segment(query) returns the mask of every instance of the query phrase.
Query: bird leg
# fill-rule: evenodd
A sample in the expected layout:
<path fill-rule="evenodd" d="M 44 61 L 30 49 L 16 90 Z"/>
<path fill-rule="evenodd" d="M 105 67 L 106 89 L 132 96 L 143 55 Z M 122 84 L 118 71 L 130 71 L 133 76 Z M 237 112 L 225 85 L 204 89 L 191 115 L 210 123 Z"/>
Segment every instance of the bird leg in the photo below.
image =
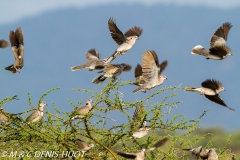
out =
<path fill-rule="evenodd" d="M 124 52 L 126 51 L 122 52 L 119 54 L 123 55 L 127 52 Z"/>
<path fill-rule="evenodd" d="M 20 74 L 21 70 L 21 69 L 16 68 L 16 72 L 19 72 Z"/>

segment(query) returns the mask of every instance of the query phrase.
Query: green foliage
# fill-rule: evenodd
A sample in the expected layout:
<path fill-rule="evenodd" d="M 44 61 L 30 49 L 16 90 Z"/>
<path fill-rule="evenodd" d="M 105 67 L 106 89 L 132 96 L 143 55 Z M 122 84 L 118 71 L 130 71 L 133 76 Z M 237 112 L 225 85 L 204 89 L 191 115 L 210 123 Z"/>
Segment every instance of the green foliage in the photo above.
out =
<path fill-rule="evenodd" d="M 211 132 L 195 135 L 198 128 L 198 124 L 202 117 L 208 112 L 204 110 L 202 114 L 197 120 L 187 120 L 184 115 L 169 115 L 180 102 L 171 100 L 177 98 L 177 91 L 184 89 L 179 87 L 170 87 L 162 88 L 150 95 L 148 94 L 143 100 L 135 101 L 124 101 L 121 87 L 131 84 L 131 82 L 114 81 L 110 80 L 100 92 L 77 88 L 72 90 L 75 92 L 81 92 L 90 95 L 93 100 L 93 109 L 82 119 L 71 121 L 74 111 L 79 107 L 83 106 L 85 100 L 81 100 L 75 104 L 69 98 L 67 100 L 73 111 L 69 113 L 60 111 L 54 102 L 52 105 L 56 113 L 52 113 L 45 108 L 45 119 L 38 123 L 27 124 L 23 117 L 37 108 L 32 105 L 30 93 L 28 93 L 28 102 L 32 109 L 15 115 L 7 114 L 10 120 L 11 124 L 0 124 L 0 153 L 5 151 L 9 153 L 16 151 L 19 153 L 24 150 L 25 155 L 21 159 L 32 159 L 40 151 L 54 151 L 58 153 L 58 158 L 51 155 L 42 154 L 42 158 L 63 159 L 67 157 L 70 159 L 75 159 L 74 157 L 62 155 L 59 153 L 75 152 L 80 151 L 76 143 L 76 139 L 79 138 L 90 143 L 95 143 L 94 147 L 84 155 L 84 159 L 123 159 L 114 152 L 117 150 L 128 152 L 137 152 L 144 148 L 148 149 L 157 141 L 165 137 L 169 138 L 168 143 L 164 146 L 153 151 L 147 153 L 147 159 L 167 159 L 171 160 L 186 159 L 191 159 L 190 153 L 180 150 L 184 148 L 198 147 L 200 141 L 205 140 L 208 136 L 213 134 Z M 135 140 L 130 138 L 134 132 L 131 128 L 135 125 L 139 125 L 144 118 L 152 130 L 143 138 Z M 226 144 L 220 148 L 216 148 L 220 158 L 231 157 L 236 159 L 235 155 L 230 152 L 229 145 L 232 136 L 229 136 L 227 140 L 221 139 Z M 143 105 L 144 110 L 138 119 L 134 121 L 129 111 Z M 120 124 L 110 117 L 110 113 L 116 112 L 121 118 L 126 120 L 128 123 Z M 42 95 L 39 99 L 38 105 L 50 93 L 61 88 L 53 88 Z M 210 140 L 201 145 L 205 147 L 218 147 Z M 1 105 L 17 98 L 17 96 L 3 99 L 0 103 Z M 160 102 L 150 104 L 149 100 L 158 95 Z M 169 96 L 160 96 L 164 92 Z M 25 153 L 29 153 L 28 157 Z M 21 158 L 18 153 L 18 158 Z M 39 157 L 34 158 L 39 159 Z"/>

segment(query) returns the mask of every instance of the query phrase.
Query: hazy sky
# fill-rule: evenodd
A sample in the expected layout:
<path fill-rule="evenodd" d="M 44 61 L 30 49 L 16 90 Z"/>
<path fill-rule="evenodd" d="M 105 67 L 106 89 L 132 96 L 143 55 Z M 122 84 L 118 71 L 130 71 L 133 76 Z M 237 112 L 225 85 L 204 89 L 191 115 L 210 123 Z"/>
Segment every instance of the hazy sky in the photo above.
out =
<path fill-rule="evenodd" d="M 17 1 L 9 0 L 7 1 L 2 1 L 0 7 L 1 18 L 0 19 L 0 25 L 2 25 L 10 23 L 17 20 L 21 20 L 23 18 L 35 16 L 42 13 L 52 10 L 56 9 L 72 7 L 79 7 L 77 8 L 92 6 L 96 5 L 115 4 L 119 3 L 132 4 L 140 4 L 148 6 L 150 5 L 159 4 L 166 4 L 164 5 L 173 4 L 177 5 L 198 6 L 206 6 L 212 8 L 226 9 L 230 9 L 235 8 L 240 6 L 240 1 L 238 0 L 113 0 L 115 1 L 109 0 L 87 0 L 89 1 L 81 0 L 69 0 L 65 1 L 61 0 L 41 1 L 35 1 L 29 0 Z"/>

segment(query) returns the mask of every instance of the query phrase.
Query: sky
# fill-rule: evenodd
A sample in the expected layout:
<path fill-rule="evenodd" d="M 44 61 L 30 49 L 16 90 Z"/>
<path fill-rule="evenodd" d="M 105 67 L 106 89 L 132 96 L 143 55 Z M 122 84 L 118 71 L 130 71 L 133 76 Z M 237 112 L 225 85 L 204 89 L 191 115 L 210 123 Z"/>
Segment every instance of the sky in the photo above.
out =
<path fill-rule="evenodd" d="M 142 1 L 117 1 L 100 0 L 101 2 L 92 0 L 84 1 L 53 1 L 47 2 L 25 0 L 24 3 L 17 1 L 7 1 L 1 2 L 0 10 L 1 16 L 0 20 L 1 34 L 1 38 L 8 40 L 9 30 L 20 26 L 24 29 L 25 43 L 25 66 L 21 73 L 13 75 L 4 70 L 0 70 L 2 77 L 0 81 L 11 84 L 11 88 L 7 85 L 0 86 L 0 97 L 9 96 L 18 94 L 21 101 L 19 101 L 21 107 L 12 108 L 7 106 L 14 106 L 15 101 L 5 105 L 5 110 L 11 112 L 13 108 L 15 112 L 21 112 L 25 109 L 29 109 L 27 102 L 26 94 L 30 92 L 32 96 L 32 101 L 36 104 L 40 95 L 51 88 L 56 87 L 60 87 L 62 91 L 56 91 L 48 96 L 44 99 L 47 103 L 56 102 L 62 111 L 71 111 L 65 98 L 69 98 L 74 101 L 82 100 L 90 96 L 79 93 L 72 93 L 71 88 L 86 87 L 91 90 L 101 89 L 103 85 L 99 86 L 91 85 L 93 72 L 90 74 L 87 70 L 83 70 L 76 72 L 70 72 L 70 66 L 80 64 L 86 62 L 83 55 L 89 49 L 93 47 L 97 49 L 101 54 L 103 59 L 114 51 L 116 44 L 109 35 L 109 31 L 107 27 L 107 21 L 110 16 L 116 18 L 118 26 L 122 31 L 126 31 L 131 26 L 138 25 L 145 29 L 139 40 L 132 50 L 125 56 L 119 56 L 114 62 L 124 62 L 131 64 L 134 68 L 137 62 L 141 63 L 141 56 L 134 57 L 137 60 L 132 63 L 131 58 L 137 54 L 141 54 L 148 49 L 152 49 L 156 51 L 161 61 L 168 59 L 169 65 L 164 73 L 167 75 L 169 80 L 164 83 L 163 87 L 167 87 L 171 85 L 193 86 L 198 87 L 205 78 L 215 78 L 223 83 L 227 91 L 221 94 L 222 97 L 230 107 L 235 108 L 236 112 L 230 111 L 223 107 L 219 106 L 196 93 L 180 92 L 178 98 L 184 101 L 175 109 L 173 114 L 183 114 L 187 113 L 187 119 L 194 119 L 199 116 L 202 111 L 208 108 L 212 108 L 208 116 L 201 121 L 200 125 L 205 126 L 219 125 L 228 128 L 239 129 L 239 124 L 229 125 L 240 113 L 237 104 L 240 103 L 239 99 L 232 97 L 232 93 L 236 91 L 235 87 L 240 87 L 231 84 L 238 84 L 240 77 L 236 74 L 239 70 L 238 65 L 239 54 L 237 52 L 239 47 L 238 37 L 240 37 L 238 30 L 240 26 L 238 19 L 234 16 L 239 14 L 238 9 L 240 2 L 234 1 L 230 1 L 226 2 L 222 0 L 217 1 L 179 0 L 153 1 L 154 0 Z M 228 21 L 233 24 L 227 43 L 232 49 L 234 55 L 222 61 L 207 61 L 204 57 L 191 55 L 190 51 L 193 46 L 199 44 L 208 48 L 210 37 L 213 33 L 222 23 Z M 13 56 L 9 48 L 1 50 L 2 56 L 0 60 L 2 66 L 12 63 Z M 139 93 L 134 95 L 130 92 L 125 94 L 126 101 L 129 95 L 136 101 L 150 94 Z M 132 71 L 121 75 L 120 79 L 124 80 L 129 79 L 133 80 L 133 68 Z M 133 11 L 133 15 L 128 17 L 130 22 L 124 23 L 126 20 L 125 15 Z M 156 40 L 156 43 L 150 43 L 149 38 Z M 136 86 L 128 86 L 128 89 L 134 90 Z M 232 75 L 231 82 L 225 75 Z M 215 109 L 217 109 L 219 115 L 216 119 Z M 14 81 L 17 76 L 20 83 Z M 124 12 L 120 15 L 119 8 Z M 198 68 L 196 75 L 194 68 Z M 160 101 L 159 97 L 153 100 Z M 90 75 L 82 78 L 84 74 Z M 56 56 L 59 61 L 54 61 Z M 155 91 L 162 87 L 154 88 Z M 174 78 L 181 76 L 182 79 Z M 182 75 L 187 75 L 183 79 Z M 175 28 L 179 26 L 180 30 Z M 134 3 L 136 6 L 133 10 Z M 124 5 L 130 3 L 132 5 Z"/>
<path fill-rule="evenodd" d="M 150 6 L 157 4 L 161 4 L 168 5 L 172 4 L 180 6 L 203 6 L 212 8 L 216 9 L 223 9 L 223 10 L 236 8 L 240 6 L 240 1 L 238 0 L 182 0 L 113 0 L 115 1 L 109 0 L 90 0 L 86 1 L 82 0 L 69 0 L 65 1 L 61 0 L 54 0 L 48 1 L 46 4 L 46 1 L 35 1 L 29 0 L 19 1 L 10 0 L 6 1 L 2 1 L 0 7 L 1 18 L 0 19 L 0 25 L 7 24 L 13 22 L 15 22 L 24 18 L 33 17 L 46 12 L 59 9 L 70 8 L 70 7 L 83 8 L 91 6 L 104 5 L 115 4 L 120 3 L 129 4 L 134 4 L 134 3 L 143 5 Z"/>

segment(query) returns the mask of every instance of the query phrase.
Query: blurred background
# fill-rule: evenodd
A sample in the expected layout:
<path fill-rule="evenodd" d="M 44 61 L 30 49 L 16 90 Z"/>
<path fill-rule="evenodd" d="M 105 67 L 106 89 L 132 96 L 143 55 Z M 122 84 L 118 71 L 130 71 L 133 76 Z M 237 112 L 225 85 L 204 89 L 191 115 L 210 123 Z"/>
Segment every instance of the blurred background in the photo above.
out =
<path fill-rule="evenodd" d="M 239 63 L 240 56 L 239 52 L 240 22 L 237 17 L 240 13 L 240 1 L 234 0 L 227 1 L 223 0 L 126 0 L 107 0 L 101 1 L 93 0 L 83 1 L 75 0 L 63 1 L 53 0 L 47 3 L 39 1 L 10 1 L 1 2 L 0 9 L 1 16 L 0 21 L 0 39 L 9 40 L 8 35 L 10 30 L 14 30 L 21 26 L 24 33 L 25 49 L 25 65 L 20 73 L 13 74 L 3 69 L 0 70 L 0 99 L 17 94 L 20 100 L 11 102 L 4 105 L 5 112 L 17 113 L 29 109 L 27 98 L 27 92 L 31 93 L 33 103 L 37 106 L 38 100 L 43 93 L 54 87 L 60 87 L 60 91 L 54 91 L 44 99 L 49 104 L 48 109 L 53 110 L 51 103 L 55 103 L 61 111 L 71 112 L 72 108 L 67 101 L 67 97 L 74 102 L 85 101 L 90 95 L 72 91 L 72 88 L 83 88 L 96 91 L 100 91 L 107 81 L 98 86 L 91 83 L 92 79 L 99 74 L 96 71 L 89 73 L 87 69 L 71 72 L 70 67 L 86 62 L 85 53 L 93 47 L 101 53 L 101 58 L 109 57 L 116 49 L 117 45 L 110 36 L 107 23 L 110 17 L 115 18 L 118 28 L 123 32 L 134 26 L 139 26 L 143 28 L 143 33 L 133 48 L 124 55 L 117 58 L 111 63 L 127 63 L 132 65 L 132 70 L 119 76 L 120 80 L 134 80 L 134 69 L 137 63 L 141 63 L 141 56 L 145 50 L 155 50 L 161 62 L 168 59 L 169 64 L 164 73 L 168 78 L 161 87 L 155 88 L 153 92 L 163 87 L 176 86 L 200 86 L 202 81 L 209 78 L 213 78 L 222 82 L 227 91 L 219 94 L 229 107 L 233 108 L 237 111 L 231 111 L 226 108 L 212 102 L 197 93 L 179 91 L 176 100 L 182 100 L 181 104 L 177 105 L 172 114 L 183 114 L 188 119 L 197 119 L 206 109 L 210 109 L 200 122 L 200 128 L 205 131 L 216 130 L 216 134 L 221 130 L 227 137 L 222 139 L 225 145 L 226 139 L 230 134 L 240 137 L 240 110 L 238 105 L 240 101 L 239 92 L 240 88 Z M 207 60 L 202 56 L 191 55 L 191 49 L 198 44 L 209 49 L 211 35 L 225 22 L 230 22 L 233 26 L 229 33 L 227 44 L 232 50 L 232 55 L 221 61 L 213 60 Z M 138 101 L 151 93 L 143 93 L 131 94 L 136 86 L 121 87 L 124 101 Z M 13 63 L 14 58 L 10 47 L 0 50 L 0 64 L 2 68 Z M 150 100 L 155 103 L 162 100 L 163 96 L 159 95 Z M 112 117 L 116 119 L 118 124 L 125 122 L 113 113 Z M 239 137 L 231 144 L 239 148 Z"/>

